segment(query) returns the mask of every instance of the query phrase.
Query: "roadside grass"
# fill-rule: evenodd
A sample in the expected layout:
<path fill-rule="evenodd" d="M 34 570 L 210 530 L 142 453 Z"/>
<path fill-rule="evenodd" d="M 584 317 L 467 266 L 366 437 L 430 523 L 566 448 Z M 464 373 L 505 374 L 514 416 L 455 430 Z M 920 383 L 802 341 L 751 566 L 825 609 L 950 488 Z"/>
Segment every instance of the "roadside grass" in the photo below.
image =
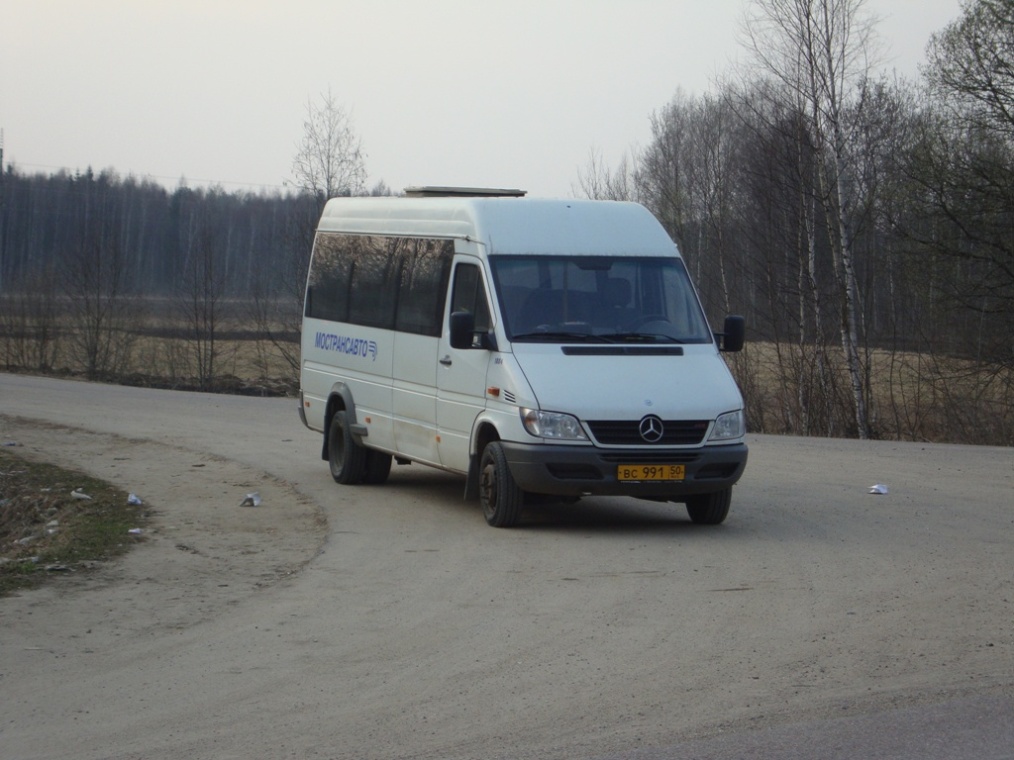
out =
<path fill-rule="evenodd" d="M 145 506 L 128 505 L 128 494 L 98 479 L 51 465 L 27 460 L 5 447 L 0 450 L 0 598 L 19 590 L 36 587 L 54 574 L 88 570 L 96 563 L 106 561 L 123 554 L 142 538 L 128 533 L 131 529 L 145 526 Z M 88 495 L 91 499 L 79 499 L 70 494 L 76 489 Z"/>

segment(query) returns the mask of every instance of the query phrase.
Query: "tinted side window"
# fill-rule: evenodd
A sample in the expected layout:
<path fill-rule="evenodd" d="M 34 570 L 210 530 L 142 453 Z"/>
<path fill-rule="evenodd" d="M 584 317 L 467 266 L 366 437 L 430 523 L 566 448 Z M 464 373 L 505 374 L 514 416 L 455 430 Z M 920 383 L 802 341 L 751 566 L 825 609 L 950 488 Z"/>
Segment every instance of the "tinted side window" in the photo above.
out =
<path fill-rule="evenodd" d="M 439 337 L 441 324 L 442 308 L 444 302 L 451 259 L 453 255 L 453 241 L 447 240 L 412 239 L 404 241 L 404 252 L 397 308 L 396 330 Z"/>
<path fill-rule="evenodd" d="M 319 233 L 315 242 L 307 291 L 305 315 L 309 317 L 436 336 L 440 333 L 442 306 L 445 300 L 450 262 L 453 255 L 453 240 L 444 240 Z"/>
<path fill-rule="evenodd" d="M 330 234 L 322 233 L 317 235 L 314 246 L 305 304 L 305 316 L 334 321 L 348 321 L 349 287 L 351 281 L 352 259 L 342 250 L 350 239 Z"/>
<path fill-rule="evenodd" d="M 400 268 L 399 248 L 402 240 L 373 237 L 349 237 L 348 251 L 353 261 L 351 287 L 349 293 L 349 307 L 350 321 L 357 324 L 388 329 L 393 329 Z"/>

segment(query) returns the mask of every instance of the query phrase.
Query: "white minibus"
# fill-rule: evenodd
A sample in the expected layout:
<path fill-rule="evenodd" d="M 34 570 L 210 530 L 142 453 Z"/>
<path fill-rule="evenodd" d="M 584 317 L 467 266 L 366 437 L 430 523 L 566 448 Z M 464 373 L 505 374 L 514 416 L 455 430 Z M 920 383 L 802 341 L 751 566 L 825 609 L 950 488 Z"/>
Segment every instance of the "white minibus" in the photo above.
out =
<path fill-rule="evenodd" d="M 649 211 L 638 203 L 530 198 L 517 189 L 408 188 L 404 197 L 339 197 L 326 203 L 317 229 L 307 281 L 301 343 L 300 414 L 305 425 L 323 434 L 322 454 L 336 482 L 347 485 L 384 483 L 394 462 L 425 464 L 465 476 L 464 497 L 479 500 L 487 523 L 498 528 L 516 525 L 526 504 L 608 494 L 684 504 L 693 523 L 718 524 L 728 515 L 732 489 L 747 464 L 743 399 L 720 353 L 743 347 L 743 318 L 727 316 L 722 332 L 712 332 L 676 245 Z"/>

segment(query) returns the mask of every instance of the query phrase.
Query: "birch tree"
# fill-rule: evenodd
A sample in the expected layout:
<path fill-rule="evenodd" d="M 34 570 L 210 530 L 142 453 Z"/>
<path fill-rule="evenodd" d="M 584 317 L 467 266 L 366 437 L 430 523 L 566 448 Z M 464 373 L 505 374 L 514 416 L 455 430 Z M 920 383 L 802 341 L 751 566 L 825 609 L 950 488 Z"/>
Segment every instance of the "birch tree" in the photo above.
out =
<path fill-rule="evenodd" d="M 786 95 L 800 110 L 809 142 L 816 153 L 817 200 L 827 228 L 837 287 L 841 347 L 851 388 L 856 433 L 861 439 L 870 437 L 867 372 L 860 353 L 861 307 L 853 244 L 856 223 L 854 204 L 848 188 L 850 181 L 849 145 L 855 120 L 863 115 L 865 86 L 870 73 L 873 48 L 873 19 L 863 13 L 865 0 L 753 0 L 744 31 L 746 46 L 763 72 L 778 82 Z"/>

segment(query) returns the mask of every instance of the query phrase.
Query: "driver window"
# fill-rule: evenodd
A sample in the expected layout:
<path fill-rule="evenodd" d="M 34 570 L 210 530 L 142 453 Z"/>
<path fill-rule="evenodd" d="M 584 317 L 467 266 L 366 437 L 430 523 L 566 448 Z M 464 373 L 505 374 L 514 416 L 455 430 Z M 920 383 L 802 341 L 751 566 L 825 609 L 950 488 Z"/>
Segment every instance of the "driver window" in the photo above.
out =
<path fill-rule="evenodd" d="M 490 329 L 490 315 L 483 281 L 479 267 L 473 264 L 458 263 L 454 271 L 454 283 L 452 293 L 451 312 L 471 312 L 475 318 L 476 342 L 479 334 L 484 333 Z"/>

